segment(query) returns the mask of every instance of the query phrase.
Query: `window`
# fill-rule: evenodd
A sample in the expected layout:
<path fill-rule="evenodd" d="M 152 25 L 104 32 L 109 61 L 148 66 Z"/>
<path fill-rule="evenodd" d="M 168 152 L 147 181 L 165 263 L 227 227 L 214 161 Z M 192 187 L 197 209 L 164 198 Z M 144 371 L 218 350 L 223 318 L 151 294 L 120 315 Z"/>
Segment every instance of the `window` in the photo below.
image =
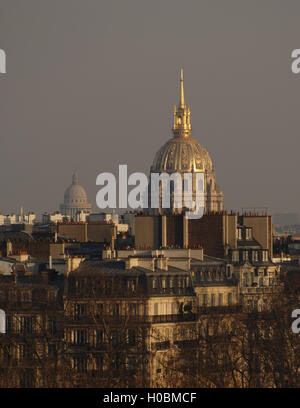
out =
<path fill-rule="evenodd" d="M 172 329 L 166 328 L 165 331 L 165 339 L 168 340 L 170 339 L 170 330 Z"/>
<path fill-rule="evenodd" d="M 3 347 L 4 355 L 4 359 L 7 363 L 8 362 L 11 360 L 12 354 L 12 344 L 7 344 L 7 345 Z"/>
<path fill-rule="evenodd" d="M 215 295 L 213 294 L 211 294 L 211 306 L 215 306 Z"/>
<path fill-rule="evenodd" d="M 117 329 L 115 329 L 111 331 L 111 336 L 112 344 L 115 345 L 119 344 L 119 333 Z"/>
<path fill-rule="evenodd" d="M 75 314 L 78 316 L 82 316 L 86 314 L 86 305 L 81 303 L 77 303 L 79 304 L 75 304 Z"/>
<path fill-rule="evenodd" d="M 85 329 L 77 329 L 73 330 L 73 344 L 78 344 L 78 345 L 82 344 L 86 344 L 87 340 L 87 334 Z"/>
<path fill-rule="evenodd" d="M 246 240 L 251 240 L 252 238 L 252 230 L 251 228 L 247 228 L 245 229 L 246 237 L 245 235 Z"/>
<path fill-rule="evenodd" d="M 12 317 L 10 316 L 6 316 L 6 333 L 8 334 L 12 333 Z"/>
<path fill-rule="evenodd" d="M 115 316 L 119 316 L 120 314 L 120 306 L 119 304 L 115 304 L 113 308 L 113 315 Z"/>
<path fill-rule="evenodd" d="M 177 315 L 177 307 L 176 303 L 172 303 L 171 306 L 171 314 L 175 315 L 176 313 Z"/>
<path fill-rule="evenodd" d="M 258 260 L 258 251 L 252 251 L 252 261 L 257 262 Z"/>
<path fill-rule="evenodd" d="M 128 369 L 131 371 L 135 371 L 136 367 L 136 357 L 132 356 L 131 355 L 128 359 Z"/>
<path fill-rule="evenodd" d="M 100 303 L 96 305 L 98 306 L 97 307 L 96 311 L 97 317 L 99 317 L 103 316 L 104 312 L 104 304 Z"/>
<path fill-rule="evenodd" d="M 27 335 L 33 334 L 32 333 L 32 317 L 28 316 L 22 316 L 20 317 L 19 318 L 19 323 L 20 333 Z"/>
<path fill-rule="evenodd" d="M 97 355 L 94 357 L 95 363 L 95 367 L 98 372 L 103 372 L 103 356 L 101 355 Z"/>
<path fill-rule="evenodd" d="M 220 307 L 221 306 L 223 305 L 223 293 L 219 293 L 218 297 L 219 303 L 218 301 Z"/>
<path fill-rule="evenodd" d="M 246 261 L 248 260 L 248 250 L 244 250 L 243 253 L 243 260 Z"/>
<path fill-rule="evenodd" d="M 78 280 L 76 280 L 76 289 L 78 293 L 82 292 L 82 291 L 84 287 L 84 280 L 82 279 Z"/>
<path fill-rule="evenodd" d="M 31 291 L 29 291 L 25 290 L 27 291 L 22 291 L 21 294 L 21 300 L 24 302 L 31 302 Z"/>
<path fill-rule="evenodd" d="M 242 240 L 242 228 L 238 228 L 237 231 L 237 238 L 238 240 Z"/>
<path fill-rule="evenodd" d="M 178 330 L 179 329 L 175 328 L 173 330 L 173 341 L 179 340 L 178 339 Z"/>
<path fill-rule="evenodd" d="M 137 305 L 138 309 L 138 312 L 139 316 L 143 316 L 145 313 L 145 305 L 141 303 L 142 304 Z"/>
<path fill-rule="evenodd" d="M 137 304 L 133 303 L 132 302 L 129 306 L 129 312 L 131 316 L 136 316 L 137 314 Z"/>
<path fill-rule="evenodd" d="M 157 280 L 158 279 L 154 278 L 152 280 L 152 287 L 153 289 L 157 289 Z"/>
<path fill-rule="evenodd" d="M 203 306 L 207 306 L 208 302 L 208 295 L 207 294 L 203 294 Z"/>
<path fill-rule="evenodd" d="M 237 262 L 239 261 L 239 251 L 237 250 L 233 250 L 232 253 L 232 261 Z"/>
<path fill-rule="evenodd" d="M 232 293 L 228 293 L 228 304 L 229 306 L 232 305 Z"/>
<path fill-rule="evenodd" d="M 127 283 L 128 290 L 132 293 L 134 293 L 136 289 L 136 284 L 135 280 L 128 280 Z"/>
<path fill-rule="evenodd" d="M 48 331 L 50 335 L 55 335 L 57 330 L 56 329 L 56 323 L 54 319 L 50 318 L 48 318 L 47 327 L 48 325 Z"/>
<path fill-rule="evenodd" d="M 113 356 L 112 361 L 112 368 L 116 370 L 118 370 L 120 367 L 122 362 L 121 361 L 121 357 L 120 353 L 117 353 Z"/>
<path fill-rule="evenodd" d="M 263 262 L 267 262 L 268 260 L 268 250 L 263 250 L 262 253 L 262 260 Z"/>
<path fill-rule="evenodd" d="M 33 370 L 29 369 L 25 369 L 25 370 L 21 372 L 20 377 L 20 387 L 23 388 L 29 388 L 33 387 L 34 381 L 34 375 Z"/>
<path fill-rule="evenodd" d="M 104 342 L 104 333 L 103 329 L 100 329 L 96 331 L 96 344 L 103 344 Z"/>
<path fill-rule="evenodd" d="M 135 346 L 136 344 L 136 331 L 133 329 L 129 329 L 128 332 L 128 342 L 129 346 Z"/>
<path fill-rule="evenodd" d="M 31 350 L 29 345 L 25 344 L 19 344 L 18 347 L 18 353 L 19 359 L 31 358 L 32 356 Z"/>
<path fill-rule="evenodd" d="M 182 279 L 178 279 L 177 284 L 178 288 L 178 292 L 181 293 L 182 293 L 183 289 L 183 281 Z"/>
<path fill-rule="evenodd" d="M 83 373 L 87 371 L 87 361 L 86 357 L 82 356 L 74 356 L 73 359 L 73 368 L 76 372 L 81 373 Z"/>

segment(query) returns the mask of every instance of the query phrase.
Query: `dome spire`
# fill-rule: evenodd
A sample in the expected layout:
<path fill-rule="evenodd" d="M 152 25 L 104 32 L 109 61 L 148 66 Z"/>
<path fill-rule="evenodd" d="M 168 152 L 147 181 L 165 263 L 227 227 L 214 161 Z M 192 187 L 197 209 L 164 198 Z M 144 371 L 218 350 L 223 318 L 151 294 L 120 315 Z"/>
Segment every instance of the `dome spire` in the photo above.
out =
<path fill-rule="evenodd" d="M 184 97 L 184 93 L 183 76 L 183 70 L 181 67 L 180 74 L 180 107 L 183 108 L 185 107 Z"/>
<path fill-rule="evenodd" d="M 190 137 L 191 133 L 190 112 L 190 108 L 185 105 L 184 95 L 183 76 L 183 68 L 180 71 L 180 102 L 178 107 L 174 106 L 174 122 L 173 129 L 174 137 L 186 137 L 184 138 Z"/>
<path fill-rule="evenodd" d="M 74 171 L 72 178 L 72 182 L 73 186 L 75 184 L 79 184 L 79 180 L 78 175 L 76 171 Z"/>

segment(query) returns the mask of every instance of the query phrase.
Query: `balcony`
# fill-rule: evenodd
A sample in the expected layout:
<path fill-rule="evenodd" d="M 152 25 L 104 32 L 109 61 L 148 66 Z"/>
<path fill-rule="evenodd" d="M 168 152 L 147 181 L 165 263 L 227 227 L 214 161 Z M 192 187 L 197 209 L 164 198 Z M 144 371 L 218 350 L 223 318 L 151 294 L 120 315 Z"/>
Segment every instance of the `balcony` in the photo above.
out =
<path fill-rule="evenodd" d="M 282 286 L 278 285 L 276 286 L 270 286 L 252 287 L 242 287 L 241 290 L 241 294 L 267 294 L 278 293 L 281 289 L 282 291 Z"/>
<path fill-rule="evenodd" d="M 197 308 L 198 315 L 199 314 L 207 314 L 218 313 L 222 314 L 233 313 L 237 313 L 242 312 L 242 306 L 240 305 L 229 305 L 227 306 L 201 306 Z"/>
<path fill-rule="evenodd" d="M 148 317 L 150 323 L 164 323 L 183 322 L 196 321 L 196 314 L 192 313 L 184 313 L 180 314 L 160 315 L 152 316 L 148 316 L 147 319 Z"/>
<path fill-rule="evenodd" d="M 71 325 L 77 325 L 90 326 L 100 324 L 104 322 L 117 325 L 127 323 L 129 327 L 131 325 L 144 323 L 147 324 L 156 323 L 160 323 L 194 321 L 196 320 L 196 315 L 193 313 L 182 313 L 180 314 L 158 315 L 149 316 L 143 315 L 128 315 L 124 316 L 120 315 L 104 315 L 97 317 L 93 318 L 92 316 L 81 316 L 79 319 L 78 316 L 68 316 L 67 322 Z"/>

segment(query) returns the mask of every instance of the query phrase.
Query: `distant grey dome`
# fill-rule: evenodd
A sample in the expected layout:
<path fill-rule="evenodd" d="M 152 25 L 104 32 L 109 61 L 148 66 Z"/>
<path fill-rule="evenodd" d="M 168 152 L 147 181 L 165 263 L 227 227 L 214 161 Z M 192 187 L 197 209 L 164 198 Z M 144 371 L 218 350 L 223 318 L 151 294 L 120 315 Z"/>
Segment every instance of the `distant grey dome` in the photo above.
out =
<path fill-rule="evenodd" d="M 92 207 L 88 200 L 86 192 L 84 188 L 79 184 L 78 177 L 75 172 L 73 175 L 72 183 L 66 190 L 64 196 L 64 203 L 60 205 L 60 210 L 62 214 L 69 216 L 74 220 L 80 211 L 91 212 Z"/>
<path fill-rule="evenodd" d="M 74 173 L 72 183 L 67 189 L 65 192 L 64 197 L 64 204 L 66 205 L 70 205 L 75 206 L 78 204 L 82 205 L 83 204 L 87 204 L 88 202 L 87 195 L 85 189 L 80 185 L 78 181 L 78 177 L 76 173 Z"/>

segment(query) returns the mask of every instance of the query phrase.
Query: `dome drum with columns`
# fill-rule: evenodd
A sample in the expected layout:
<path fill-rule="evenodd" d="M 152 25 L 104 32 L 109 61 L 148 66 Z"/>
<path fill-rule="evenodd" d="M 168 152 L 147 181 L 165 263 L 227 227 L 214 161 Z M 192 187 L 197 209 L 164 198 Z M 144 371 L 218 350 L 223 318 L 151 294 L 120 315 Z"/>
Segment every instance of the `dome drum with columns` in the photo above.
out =
<path fill-rule="evenodd" d="M 205 212 L 212 211 L 221 211 L 223 208 L 223 194 L 220 188 L 215 181 L 215 175 L 213 163 L 207 150 L 194 139 L 191 136 L 190 108 L 185 105 L 183 81 L 183 70 L 181 70 L 180 85 L 180 101 L 179 106 L 174 108 L 174 113 L 173 138 L 166 142 L 159 150 L 155 156 L 153 163 L 150 170 L 151 173 L 181 173 L 183 179 L 183 173 L 204 173 L 204 190 Z M 193 177 L 193 200 L 195 196 L 195 177 Z M 174 207 L 174 203 L 171 202 L 171 207 L 173 212 L 179 212 Z M 174 197 L 174 195 L 171 190 L 171 197 Z"/>
<path fill-rule="evenodd" d="M 73 219 L 75 219 L 76 215 L 79 211 L 85 211 L 90 212 L 92 207 L 88 202 L 87 195 L 84 188 L 79 184 L 78 176 L 77 173 L 73 173 L 72 183 L 66 190 L 64 196 L 64 203 L 60 205 L 60 212 L 65 215 L 69 216 Z"/>

